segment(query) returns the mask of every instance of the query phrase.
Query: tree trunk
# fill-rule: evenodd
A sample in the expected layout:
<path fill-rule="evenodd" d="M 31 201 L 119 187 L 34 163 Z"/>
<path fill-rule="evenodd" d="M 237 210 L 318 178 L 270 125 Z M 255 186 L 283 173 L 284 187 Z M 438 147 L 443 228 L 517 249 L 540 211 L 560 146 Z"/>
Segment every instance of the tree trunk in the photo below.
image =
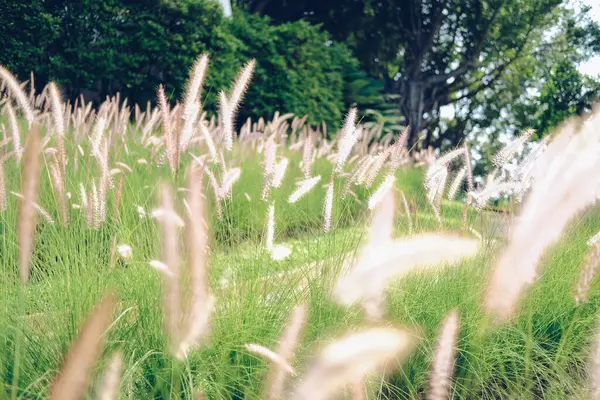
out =
<path fill-rule="evenodd" d="M 410 131 L 408 141 L 409 148 L 413 148 L 417 141 L 421 130 L 424 107 L 424 87 L 423 83 L 415 80 L 404 83 L 401 93 L 401 101 L 400 108 L 402 113 L 405 117 L 408 126 L 410 126 Z"/>

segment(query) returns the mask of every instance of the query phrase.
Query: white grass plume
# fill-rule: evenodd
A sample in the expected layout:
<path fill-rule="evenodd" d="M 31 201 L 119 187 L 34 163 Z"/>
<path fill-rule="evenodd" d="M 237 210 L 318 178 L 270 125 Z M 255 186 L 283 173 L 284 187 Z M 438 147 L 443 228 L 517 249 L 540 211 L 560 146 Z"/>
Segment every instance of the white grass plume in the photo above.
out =
<path fill-rule="evenodd" d="M 369 199 L 368 204 L 368 208 L 371 210 L 375 208 L 382 200 L 393 187 L 395 180 L 395 176 L 390 174 L 386 176 L 384 180 L 373 194 Z"/>
<path fill-rule="evenodd" d="M 334 195 L 334 181 L 332 180 L 327 189 L 324 201 L 323 210 L 323 232 L 327 233 L 331 230 L 332 220 L 333 199 Z"/>
<path fill-rule="evenodd" d="M 191 348 L 197 345 L 208 329 L 211 314 L 214 304 L 214 297 L 209 293 L 207 271 L 207 258 L 206 251 L 208 244 L 208 236 L 206 228 L 205 208 L 201 186 L 197 183 L 202 176 L 193 168 L 190 173 L 188 186 L 189 192 L 187 203 L 189 204 L 190 214 L 187 226 L 187 239 L 189 282 L 189 302 L 187 312 L 183 324 L 178 354 L 179 358 L 183 358 Z"/>
<path fill-rule="evenodd" d="M 465 160 L 466 175 L 467 185 L 467 191 L 470 192 L 474 190 L 473 172 L 472 169 L 470 152 L 469 147 L 465 144 L 464 148 L 465 150 L 464 154 Z"/>
<path fill-rule="evenodd" d="M 597 172 L 600 168 L 600 113 L 597 109 L 578 129 L 576 121 L 572 120 L 561 127 L 558 134 L 538 161 L 535 182 L 524 205 L 518 221 L 511 230 L 508 245 L 498 260 L 492 273 L 485 301 L 485 309 L 496 316 L 502 323 L 511 317 L 524 290 L 536 281 L 539 261 L 548 247 L 559 239 L 565 226 L 572 217 L 596 201 Z"/>
<path fill-rule="evenodd" d="M 313 142 L 312 135 L 308 134 L 304 142 L 303 149 L 302 166 L 302 170 L 304 174 L 304 178 L 308 180 L 311 176 L 311 172 L 313 157 Z"/>
<path fill-rule="evenodd" d="M 219 197 L 223 199 L 231 197 L 232 188 L 234 184 L 238 181 L 241 175 L 241 168 L 230 168 L 225 174 L 223 178 L 223 182 L 220 188 Z"/>
<path fill-rule="evenodd" d="M 347 335 L 329 344 L 322 349 L 302 379 L 300 385 L 296 388 L 294 399 L 299 400 L 322 400 L 330 398 L 345 385 L 354 383 L 364 378 L 367 374 L 387 367 L 391 369 L 409 356 L 413 349 L 416 341 L 408 331 L 392 328 L 372 328 Z"/>
<path fill-rule="evenodd" d="M 453 310 L 445 319 L 439 334 L 436 350 L 430 376 L 428 400 L 444 400 L 450 398 L 449 388 L 450 389 L 453 370 L 455 359 L 457 337 L 459 326 L 459 313 Z"/>
<path fill-rule="evenodd" d="M 121 352 L 115 352 L 112 357 L 104 373 L 98 395 L 98 400 L 117 400 L 119 396 L 118 397 L 120 386 L 121 376 L 123 361 Z"/>
<path fill-rule="evenodd" d="M 589 246 L 593 246 L 600 242 L 600 231 L 588 239 L 587 244 Z"/>
<path fill-rule="evenodd" d="M 588 374 L 590 378 L 589 387 L 589 399 L 596 400 L 600 399 L 600 330 L 597 325 L 593 335 L 592 352 L 590 355 L 589 365 L 588 370 Z"/>
<path fill-rule="evenodd" d="M 280 187 L 283 181 L 287 167 L 289 163 L 288 159 L 284 157 L 281 158 L 281 159 L 276 165 L 273 177 L 272 186 L 276 188 Z"/>
<path fill-rule="evenodd" d="M 72 345 L 67 355 L 60 372 L 52 385 L 50 392 L 50 399 L 55 400 L 78 400 L 84 397 L 94 365 L 101 352 L 103 344 L 106 340 L 106 332 L 111 321 L 111 317 L 116 301 L 114 295 L 109 292 L 100 302 L 87 319 L 81 329 L 75 341 Z"/>
<path fill-rule="evenodd" d="M 265 245 L 267 251 L 271 251 L 273 247 L 274 242 L 275 228 L 275 207 L 273 202 L 269 206 L 267 215 L 266 234 Z"/>
<path fill-rule="evenodd" d="M 13 149 L 18 160 L 20 160 L 22 156 L 23 150 L 21 147 L 20 131 L 17 118 L 15 113 L 9 101 L 6 101 L 5 108 L 7 112 L 13 145 Z"/>
<path fill-rule="evenodd" d="M 496 167 L 500 167 L 507 163 L 514 154 L 520 153 L 523 149 L 524 144 L 528 141 L 535 132 L 535 130 L 528 128 L 518 137 L 514 139 L 509 142 L 495 155 L 493 159 L 493 163 Z"/>
<path fill-rule="evenodd" d="M 311 191 L 313 187 L 317 185 L 317 184 L 321 179 L 321 175 L 303 180 L 297 183 L 297 189 L 292 193 L 288 199 L 288 203 L 294 203 Z"/>
<path fill-rule="evenodd" d="M 426 234 L 398 239 L 392 239 L 392 235 L 394 223 L 395 203 L 392 192 L 389 193 L 375 212 L 370 226 L 367 244 L 361 251 L 353 268 L 338 279 L 333 292 L 333 297 L 338 303 L 348 306 L 360 301 L 368 315 L 373 318 L 379 318 L 382 313 L 380 307 L 381 298 L 388 284 L 393 280 L 401 277 L 414 270 L 421 270 L 442 264 L 456 262 L 465 257 L 473 256 L 478 251 L 479 245 L 478 241 L 459 237 L 433 234 Z"/>
<path fill-rule="evenodd" d="M 357 109 L 353 107 L 349 111 L 346 117 L 344 124 L 340 133 L 341 137 L 338 141 L 338 150 L 335 168 L 335 172 L 341 172 L 344 164 L 351 152 L 353 147 L 357 140 L 356 130 L 357 131 L 356 125 Z"/>
<path fill-rule="evenodd" d="M 163 127 L 163 133 L 167 159 L 172 172 L 175 172 L 177 167 L 177 159 L 178 149 L 177 136 L 171 124 L 171 113 L 165 93 L 164 88 L 161 84 L 157 91 L 157 100 L 159 108 L 161 112 L 161 116 Z"/>
<path fill-rule="evenodd" d="M 406 218 L 409 230 L 409 234 L 413 234 L 413 224 L 409 205 L 405 196 L 403 192 L 401 192 L 402 200 Z"/>
<path fill-rule="evenodd" d="M 30 131 L 28 135 L 23 160 L 23 167 L 21 177 L 21 190 L 23 198 L 19 207 L 17 232 L 19 248 L 19 261 L 21 281 L 24 284 L 28 281 L 31 253 L 33 249 L 35 229 L 37 224 L 37 215 L 35 206 L 38 195 L 40 176 L 40 154 L 41 150 L 40 139 L 40 129 L 39 125 L 35 124 Z"/>
<path fill-rule="evenodd" d="M 575 289 L 575 302 L 579 305 L 586 301 L 587 301 L 587 295 L 594 279 L 597 270 L 600 265 L 600 243 L 595 245 L 586 257 L 580 273 L 580 276 Z"/>
<path fill-rule="evenodd" d="M 4 212 L 6 209 L 6 185 L 4 171 L 4 160 L 0 159 L 0 213 Z"/>
<path fill-rule="evenodd" d="M 226 149 L 231 150 L 233 145 L 234 125 L 234 120 L 241 101 L 251 79 L 255 68 L 255 60 L 252 59 L 244 66 L 237 76 L 229 97 L 221 96 L 220 101 L 223 128 L 223 136 Z"/>
<path fill-rule="evenodd" d="M 51 109 L 52 120 L 56 134 L 60 136 L 65 136 L 64 118 L 61 96 L 60 92 L 57 86 L 54 82 L 50 82 L 48 86 L 49 88 L 49 94 Z"/>
<path fill-rule="evenodd" d="M 452 182 L 448 191 L 447 197 L 449 200 L 453 200 L 456 196 L 457 193 L 465 178 L 466 173 L 467 171 L 467 167 L 466 166 L 462 168 L 456 173 L 456 174 Z"/>
<path fill-rule="evenodd" d="M 163 184 L 160 190 L 160 197 L 161 209 L 167 217 L 159 218 L 162 235 L 162 261 L 171 273 L 171 276 L 165 275 L 165 288 L 163 297 L 164 307 L 164 314 L 166 330 L 169 336 L 170 343 L 173 354 L 178 354 L 181 337 L 180 326 L 181 319 L 180 276 L 179 270 L 180 264 L 178 240 L 179 236 L 177 220 L 169 216 L 175 215 L 173 196 L 170 189 L 167 185 Z"/>
<path fill-rule="evenodd" d="M 272 363 L 276 365 L 281 368 L 288 373 L 293 374 L 294 370 L 283 358 L 273 351 L 263 346 L 256 344 L 246 344 L 245 347 L 248 351 L 254 354 L 264 357 Z"/>
<path fill-rule="evenodd" d="M 299 342 L 300 335 L 306 321 L 307 315 L 307 308 L 304 304 L 295 308 L 291 315 L 284 331 L 280 339 L 276 353 L 282 361 L 289 365 L 291 359 Z M 284 388 L 285 380 L 288 374 L 293 372 L 281 365 L 275 364 L 271 366 L 265 382 L 264 393 L 264 398 L 268 400 L 275 400 L 280 399 Z"/>
<path fill-rule="evenodd" d="M 183 108 L 183 125 L 180 143 L 180 150 L 184 151 L 187 147 L 193 135 L 193 127 L 201 107 L 199 96 L 206 74 L 208 62 L 208 56 L 204 54 L 196 59 L 190 71 L 190 76 L 186 86 L 186 90 Z"/>
<path fill-rule="evenodd" d="M 0 78 L 5 84 L 9 92 L 16 101 L 24 115 L 30 127 L 32 126 L 34 120 L 34 116 L 32 107 L 29 101 L 27 96 L 16 79 L 7 69 L 0 65 Z"/>

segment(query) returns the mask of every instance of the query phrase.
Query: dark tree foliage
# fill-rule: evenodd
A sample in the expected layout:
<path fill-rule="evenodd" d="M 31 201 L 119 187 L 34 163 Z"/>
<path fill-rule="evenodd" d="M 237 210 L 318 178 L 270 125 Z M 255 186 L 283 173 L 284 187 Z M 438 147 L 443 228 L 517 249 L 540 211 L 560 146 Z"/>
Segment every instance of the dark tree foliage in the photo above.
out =
<path fill-rule="evenodd" d="M 238 4 L 251 12 L 266 14 L 281 22 L 302 19 L 321 24 L 337 39 L 347 43 L 368 73 L 385 81 L 387 90 L 400 95 L 399 108 L 406 120 L 413 128 L 411 143 L 422 132 L 425 146 L 446 138 L 455 143 L 463 139 L 467 125 L 460 122 L 447 132 L 441 131 L 440 110 L 445 106 L 470 104 L 478 96 L 496 88 L 511 69 L 524 60 L 530 60 L 530 54 L 539 50 L 540 39 L 554 29 L 567 6 L 567 0 L 335 0 L 326 2 L 314 0 L 239 0 Z M 570 35 L 572 52 L 598 51 L 598 26 L 590 21 L 584 25 L 572 25 Z M 541 81 L 547 77 L 537 76 Z"/>
<path fill-rule="evenodd" d="M 309 114 L 309 122 L 339 125 L 345 109 L 356 102 L 362 107 L 369 106 L 380 93 L 380 89 L 366 96 L 361 87 L 370 79 L 360 72 L 357 60 L 352 57 L 346 45 L 332 41 L 328 33 L 304 21 L 273 25 L 269 18 L 246 14 L 238 10 L 231 19 L 225 19 L 216 0 L 81 0 L 77 1 L 63 0 L 5 0 L 6 6 L 0 13 L 0 63 L 8 67 L 23 80 L 28 79 L 30 71 L 35 71 L 38 89 L 49 80 L 57 81 L 65 95 L 73 99 L 83 93 L 86 98 L 98 102 L 118 91 L 132 103 L 144 104 L 150 100 L 154 101 L 157 85 L 164 84 L 171 99 L 180 96 L 194 59 L 203 52 L 209 53 L 211 60 L 203 94 L 204 106 L 209 111 L 215 111 L 218 91 L 228 88 L 241 66 L 251 58 L 257 59 L 256 73 L 239 115 L 240 119 L 272 116 L 275 111 L 290 112 L 300 115 Z"/>

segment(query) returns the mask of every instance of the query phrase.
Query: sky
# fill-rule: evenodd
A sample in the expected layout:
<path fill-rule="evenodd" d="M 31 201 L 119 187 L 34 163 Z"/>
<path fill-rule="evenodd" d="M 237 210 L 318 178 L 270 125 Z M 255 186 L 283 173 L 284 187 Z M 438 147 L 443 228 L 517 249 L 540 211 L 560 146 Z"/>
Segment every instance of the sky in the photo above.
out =
<path fill-rule="evenodd" d="M 579 72 L 594 76 L 600 75 L 600 55 L 599 55 L 584 63 L 579 66 Z M 600 0 L 582 0 L 583 3 L 588 5 L 592 7 L 592 16 L 594 20 L 600 22 Z"/>

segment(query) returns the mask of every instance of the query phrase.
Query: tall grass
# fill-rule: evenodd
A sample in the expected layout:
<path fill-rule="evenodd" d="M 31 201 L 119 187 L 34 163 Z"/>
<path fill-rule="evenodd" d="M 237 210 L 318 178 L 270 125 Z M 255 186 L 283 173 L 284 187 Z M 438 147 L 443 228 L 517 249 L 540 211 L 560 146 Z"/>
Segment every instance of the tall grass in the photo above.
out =
<path fill-rule="evenodd" d="M 0 231 L 0 397 L 20 398 L 63 397 L 134 398 L 299 398 L 331 398 L 342 394 L 356 398 L 581 398 L 591 394 L 589 372 L 600 294 L 588 241 L 600 228 L 600 213 L 595 207 L 584 214 L 578 212 L 594 203 L 588 184 L 598 163 L 597 115 L 581 127 L 569 124 L 548 144 L 521 156 L 531 134 L 527 132 L 510 144 L 495 159 L 499 169 L 488 176 L 484 187 L 474 190 L 470 153 L 466 146 L 447 154 L 409 153 L 404 144 L 405 133 L 394 138 L 356 124 L 356 110 L 350 110 L 338 136 L 307 125 L 304 118 L 278 114 L 270 121 L 248 121 L 236 130 L 235 111 L 251 78 L 252 62 L 243 69 L 229 94 L 222 93 L 219 120 L 202 114 L 200 94 L 209 59 L 201 56 L 192 70 L 184 103 L 168 104 L 161 87 L 158 91 L 159 108 L 129 108 L 117 98 L 108 99 L 96 112 L 87 102 L 64 103 L 54 83 L 30 103 L 9 71 L 0 70 L 7 96 L 2 109 L 5 136 L 0 145 Z M 485 210 L 497 193 L 510 193 L 512 212 L 498 213 Z M 40 127 L 40 174 L 32 167 L 30 150 Z M 518 169 L 512 176 L 502 171 L 503 165 L 517 156 Z M 508 306 L 501 302 L 504 293 L 514 293 Z"/>

